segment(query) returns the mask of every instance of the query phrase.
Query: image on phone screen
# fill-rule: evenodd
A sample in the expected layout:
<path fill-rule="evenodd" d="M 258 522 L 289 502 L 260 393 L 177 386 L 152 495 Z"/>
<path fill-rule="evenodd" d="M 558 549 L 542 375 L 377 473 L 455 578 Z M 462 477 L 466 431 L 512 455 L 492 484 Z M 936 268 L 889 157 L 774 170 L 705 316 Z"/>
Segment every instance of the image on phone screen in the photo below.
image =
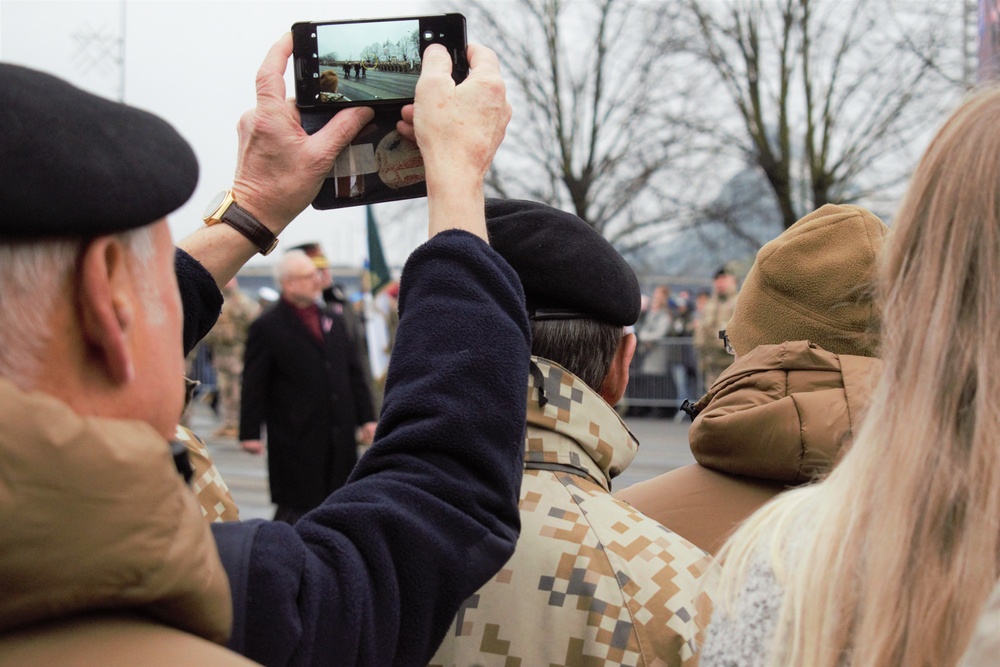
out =
<path fill-rule="evenodd" d="M 300 111 L 300 123 L 309 135 L 317 132 L 343 108 L 363 105 L 373 108 L 374 117 L 339 155 L 312 205 L 320 210 L 427 196 L 423 159 L 416 143 L 404 137 L 397 129 L 403 106 L 413 101 L 422 65 L 422 53 L 431 44 L 440 44 L 451 54 L 453 78 L 458 85 L 468 74 L 465 17 L 459 13 L 379 19 L 297 23 L 292 26 L 296 85 L 296 102 Z"/>
<path fill-rule="evenodd" d="M 428 45 L 435 43 L 444 46 L 453 56 L 453 77 L 458 84 L 467 74 L 465 18 L 459 14 L 366 20 L 297 23 L 292 26 L 296 77 L 296 102 L 300 108 L 339 108 L 353 106 L 401 105 L 412 102 L 422 65 L 422 54 Z"/>
<path fill-rule="evenodd" d="M 361 24 L 321 24 L 316 26 L 316 32 L 320 103 L 339 102 L 362 102 L 412 99 L 420 71 L 420 31 L 419 20 L 408 20 L 372 22 Z"/>

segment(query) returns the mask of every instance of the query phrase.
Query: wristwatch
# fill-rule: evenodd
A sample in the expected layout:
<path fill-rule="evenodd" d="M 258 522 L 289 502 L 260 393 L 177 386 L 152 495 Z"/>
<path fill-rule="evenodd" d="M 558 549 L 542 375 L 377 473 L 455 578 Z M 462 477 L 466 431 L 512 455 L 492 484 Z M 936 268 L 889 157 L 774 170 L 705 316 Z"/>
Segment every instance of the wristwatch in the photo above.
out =
<path fill-rule="evenodd" d="M 254 244 L 259 250 L 260 254 L 266 256 L 276 247 L 278 240 L 275 235 L 249 212 L 236 203 L 231 190 L 223 190 L 215 196 L 203 213 L 203 220 L 206 225 L 212 225 L 221 222 L 226 224 L 237 230 Z"/>

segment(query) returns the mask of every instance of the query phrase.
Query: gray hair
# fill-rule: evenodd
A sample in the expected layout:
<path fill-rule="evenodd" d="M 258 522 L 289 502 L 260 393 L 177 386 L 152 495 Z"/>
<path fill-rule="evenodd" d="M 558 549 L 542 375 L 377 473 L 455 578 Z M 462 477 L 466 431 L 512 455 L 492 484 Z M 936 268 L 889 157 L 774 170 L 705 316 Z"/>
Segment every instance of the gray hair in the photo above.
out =
<path fill-rule="evenodd" d="M 49 321 L 60 296 L 76 279 L 77 261 L 89 241 L 79 237 L 41 240 L 0 242 L 0 376 L 9 379 L 24 390 L 30 390 L 36 385 L 42 355 L 53 335 Z M 154 250 L 151 225 L 115 235 L 130 253 L 129 269 L 151 321 L 155 324 L 162 322 L 165 315 L 160 299 L 160 288 L 149 269 Z"/>
<path fill-rule="evenodd" d="M 622 327 L 588 319 L 532 321 L 532 354 L 556 362 L 584 381 L 591 388 L 598 392 L 610 369 L 624 331 Z"/>

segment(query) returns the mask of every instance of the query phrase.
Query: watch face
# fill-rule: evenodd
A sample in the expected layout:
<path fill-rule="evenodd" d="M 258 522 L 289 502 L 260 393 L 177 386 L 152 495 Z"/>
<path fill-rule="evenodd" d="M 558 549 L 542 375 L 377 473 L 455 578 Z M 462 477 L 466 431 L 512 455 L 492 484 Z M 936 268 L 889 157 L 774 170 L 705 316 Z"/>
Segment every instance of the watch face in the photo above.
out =
<path fill-rule="evenodd" d="M 227 196 L 228 192 L 227 190 L 223 190 L 215 196 L 206 208 L 203 214 L 203 219 L 208 219 L 212 217 Z"/>

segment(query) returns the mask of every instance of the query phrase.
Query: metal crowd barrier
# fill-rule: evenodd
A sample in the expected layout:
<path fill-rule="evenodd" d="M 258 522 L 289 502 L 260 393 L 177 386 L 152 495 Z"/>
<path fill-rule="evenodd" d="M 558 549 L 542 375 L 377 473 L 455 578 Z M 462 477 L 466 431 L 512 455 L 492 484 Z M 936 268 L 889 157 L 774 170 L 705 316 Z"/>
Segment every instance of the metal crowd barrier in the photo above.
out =
<path fill-rule="evenodd" d="M 197 387 L 195 395 L 197 396 L 213 392 L 217 389 L 217 382 L 216 373 L 212 361 L 208 345 L 198 344 L 188 360 L 187 376 L 189 379 L 199 381 L 201 384 Z"/>
<path fill-rule="evenodd" d="M 672 337 L 647 342 L 652 345 L 645 351 L 644 341 L 640 341 L 630 367 L 630 379 L 624 401 L 627 407 L 679 408 L 685 399 L 696 400 L 704 393 L 695 350 L 692 337 Z M 649 368 L 651 362 L 656 370 Z"/>

